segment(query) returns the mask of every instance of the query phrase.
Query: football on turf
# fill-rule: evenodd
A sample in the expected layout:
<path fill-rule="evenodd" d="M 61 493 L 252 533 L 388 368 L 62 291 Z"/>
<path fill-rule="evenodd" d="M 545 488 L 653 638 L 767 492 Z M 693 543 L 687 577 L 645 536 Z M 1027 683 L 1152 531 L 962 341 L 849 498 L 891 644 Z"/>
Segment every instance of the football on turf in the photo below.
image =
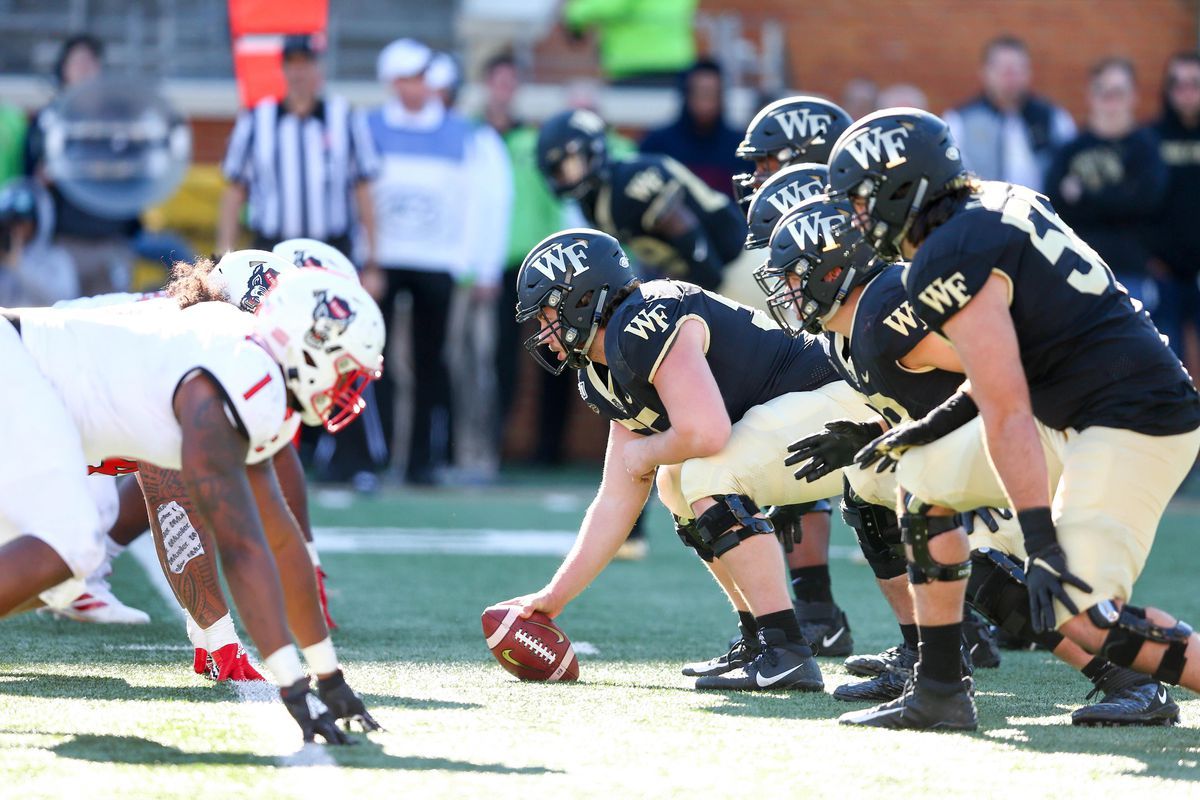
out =
<path fill-rule="evenodd" d="M 578 677 L 578 663 L 570 641 L 562 630 L 545 614 L 536 611 L 529 619 L 522 619 L 518 614 L 518 607 L 511 605 L 496 605 L 485 609 L 482 615 L 483 632 L 489 648 L 501 666 L 521 680 L 532 681 L 575 681 Z"/>

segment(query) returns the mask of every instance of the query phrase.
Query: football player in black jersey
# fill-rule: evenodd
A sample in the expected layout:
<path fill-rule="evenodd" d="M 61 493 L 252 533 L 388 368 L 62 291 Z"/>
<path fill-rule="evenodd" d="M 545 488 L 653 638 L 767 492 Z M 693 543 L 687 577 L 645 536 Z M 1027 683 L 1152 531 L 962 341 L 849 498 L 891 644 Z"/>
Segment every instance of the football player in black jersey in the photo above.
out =
<path fill-rule="evenodd" d="M 814 506 L 787 506 L 774 509 L 771 515 L 775 527 L 792 526 L 791 538 L 797 543 L 786 558 L 794 595 L 796 612 L 804 632 L 819 656 L 849 656 L 854 647 L 850 624 L 844 612 L 834 601 L 828 564 L 831 507 L 827 499 Z M 822 163 L 800 163 L 784 167 L 765 179 L 748 199 L 746 250 L 760 261 L 776 224 L 789 211 L 808 198 L 822 194 L 828 177 L 827 167 Z M 763 305 L 763 298 L 753 280 L 753 273 L 747 270 L 737 283 L 752 287 L 734 295 L 735 299 L 757 307 Z M 827 144 L 809 144 L 807 149 L 824 158 L 833 144 L 830 139 Z M 728 275 L 721 292 L 726 293 L 734 282 Z M 755 125 L 747 133 L 747 141 L 755 138 Z M 752 302 L 744 295 L 757 295 Z M 758 173 L 759 177 L 767 171 L 764 166 Z"/>
<path fill-rule="evenodd" d="M 916 316 L 954 346 L 970 384 L 918 421 L 898 426 L 862 450 L 860 465 L 899 460 L 897 479 L 905 491 L 904 520 L 916 577 L 925 577 L 928 604 L 917 598 L 918 620 L 952 624 L 969 573 L 967 538 L 942 510 L 1007 504 L 1017 515 L 1028 555 L 1024 567 L 1034 631 L 1057 631 L 1090 652 L 1168 683 L 1200 689 L 1200 640 L 1187 624 L 1158 609 L 1133 606 L 1127 602 L 1151 546 L 1163 510 L 1193 464 L 1200 444 L 1200 398 L 1191 379 L 1139 305 L 1135 306 L 1101 258 L 1058 217 L 1041 196 L 1021 186 L 981 182 L 966 172 L 945 122 L 917 109 L 888 109 L 858 120 L 836 143 L 829 167 L 833 197 L 850 202 L 866 242 L 885 259 L 910 258 L 904 277 L 905 290 Z M 945 655 L 922 650 L 913 689 L 897 700 L 845 721 L 869 726 L 918 728 L 974 726 L 968 681 L 956 679 Z"/>
<path fill-rule="evenodd" d="M 580 109 L 559 113 L 546 121 L 540 129 L 537 144 L 538 166 L 556 195 L 576 199 L 588 223 L 625 243 L 645 274 L 684 280 L 712 290 L 719 287 L 725 267 L 740 256 L 747 229 L 742 215 L 728 197 L 712 189 L 678 162 L 666 156 L 648 154 L 617 160 L 608 158 L 604 121 L 592 111 Z"/>
<path fill-rule="evenodd" d="M 859 424 L 848 420 L 827 423 L 825 431 L 796 443 L 789 464 L 804 463 L 796 477 L 810 479 L 852 463 L 854 454 L 888 427 L 924 417 L 957 391 L 965 377 L 957 354 L 944 339 L 931 333 L 915 312 L 905 292 L 900 265 L 883 265 L 862 242 L 861 233 L 848 224 L 849 210 L 817 197 L 784 218 L 771 242 L 771 258 L 759 271 L 760 283 L 771 290 L 767 302 L 778 323 L 794 332 L 824 330 L 833 334 L 831 350 L 838 373 L 878 411 L 881 420 Z M 1073 724 L 1157 725 L 1177 722 L 1180 710 L 1160 682 L 1090 654 L 1055 631 L 1036 632 L 1032 629 L 1028 595 L 1019 563 L 1026 556 L 1018 525 L 1010 518 L 987 528 L 977 527 L 971 532 L 972 573 L 966 590 L 969 604 L 997 625 L 1049 650 L 1090 678 L 1101 701 L 1072 712 Z M 899 619 L 913 620 L 902 555 L 897 559 L 898 536 L 876 536 L 860 535 L 864 551 Z M 901 624 L 907 643 L 899 648 L 894 666 L 863 684 L 839 686 L 833 695 L 839 699 L 888 700 L 901 696 L 905 675 L 917 661 L 916 643 Z M 876 480 L 894 473 L 852 470 L 848 473 L 864 492 L 863 478 Z M 895 493 L 893 480 L 884 490 L 881 494 Z"/>
<path fill-rule="evenodd" d="M 821 690 L 822 679 L 788 596 L 781 554 L 770 522 L 758 511 L 758 504 L 797 504 L 832 496 L 841 484 L 836 474 L 801 488 L 781 462 L 793 431 L 810 434 L 835 417 L 868 418 L 873 414 L 844 382 L 837 381 L 821 339 L 788 337 L 764 314 L 688 283 L 667 280 L 637 281 L 617 240 L 597 230 L 567 230 L 543 241 L 528 255 L 518 273 L 518 321 L 540 323 L 525 345 L 541 365 L 556 374 L 573 367 L 584 401 L 611 421 L 604 477 L 570 554 L 545 589 L 519 600 L 527 614 L 537 609 L 554 616 L 587 586 L 613 557 L 657 481 L 660 498 L 677 519 L 679 536 L 703 558 L 738 612 L 745 639 L 721 658 L 689 667 L 684 673 L 697 676 L 696 688 Z"/>

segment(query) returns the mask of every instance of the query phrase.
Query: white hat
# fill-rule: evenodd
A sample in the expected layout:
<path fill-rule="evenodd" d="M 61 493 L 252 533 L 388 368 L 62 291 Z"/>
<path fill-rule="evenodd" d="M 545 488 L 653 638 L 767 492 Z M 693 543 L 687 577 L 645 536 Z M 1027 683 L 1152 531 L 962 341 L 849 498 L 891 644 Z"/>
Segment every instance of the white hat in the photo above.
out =
<path fill-rule="evenodd" d="M 392 42 L 380 52 L 377 62 L 377 75 L 380 82 L 389 82 L 395 79 L 414 77 L 425 71 L 429 66 L 434 53 L 428 46 L 414 39 L 402 38 Z"/>
<path fill-rule="evenodd" d="M 432 56 L 425 74 L 425 80 L 428 87 L 433 90 L 438 91 L 450 89 L 456 85 L 459 77 L 459 70 L 452 56 L 443 52 L 437 52 Z"/>

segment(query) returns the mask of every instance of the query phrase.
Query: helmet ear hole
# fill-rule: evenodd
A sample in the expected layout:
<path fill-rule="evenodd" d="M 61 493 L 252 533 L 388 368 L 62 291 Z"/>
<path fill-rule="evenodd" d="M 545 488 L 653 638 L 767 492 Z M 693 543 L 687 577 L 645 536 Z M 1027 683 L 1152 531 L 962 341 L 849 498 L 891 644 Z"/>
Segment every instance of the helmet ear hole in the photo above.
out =
<path fill-rule="evenodd" d="M 575 308 L 587 308 L 590 304 L 594 295 L 594 290 L 590 290 L 582 295 L 576 304 Z"/>
<path fill-rule="evenodd" d="M 306 364 L 311 368 L 316 368 L 317 364 L 306 348 L 303 352 L 303 354 Z"/>
<path fill-rule="evenodd" d="M 905 199 L 909 195 L 915 185 L 911 180 L 900 185 L 891 195 L 889 199 L 893 201 L 897 201 Z"/>

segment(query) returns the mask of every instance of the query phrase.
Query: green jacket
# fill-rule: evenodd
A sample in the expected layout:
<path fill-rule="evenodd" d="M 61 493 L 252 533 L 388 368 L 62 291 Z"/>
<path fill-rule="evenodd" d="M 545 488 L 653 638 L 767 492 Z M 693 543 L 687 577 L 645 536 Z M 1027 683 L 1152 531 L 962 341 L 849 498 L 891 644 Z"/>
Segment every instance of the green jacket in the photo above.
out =
<path fill-rule="evenodd" d="M 508 252 L 504 268 L 509 269 L 519 266 L 528 252 L 541 240 L 563 228 L 563 210 L 561 202 L 554 196 L 538 168 L 536 156 L 537 128 L 522 123 L 502 135 L 510 157 L 513 185 L 513 202 L 509 236 Z"/>
<path fill-rule="evenodd" d="M 0 186 L 11 178 L 23 175 L 25 143 L 27 127 L 26 115 L 20 109 L 10 106 L 0 106 Z"/>
<path fill-rule="evenodd" d="M 693 24 L 697 0 L 568 0 L 563 16 L 569 28 L 576 30 L 594 26 L 598 31 L 601 68 L 607 77 L 617 79 L 647 73 L 679 72 L 691 66 L 696 58 Z"/>

